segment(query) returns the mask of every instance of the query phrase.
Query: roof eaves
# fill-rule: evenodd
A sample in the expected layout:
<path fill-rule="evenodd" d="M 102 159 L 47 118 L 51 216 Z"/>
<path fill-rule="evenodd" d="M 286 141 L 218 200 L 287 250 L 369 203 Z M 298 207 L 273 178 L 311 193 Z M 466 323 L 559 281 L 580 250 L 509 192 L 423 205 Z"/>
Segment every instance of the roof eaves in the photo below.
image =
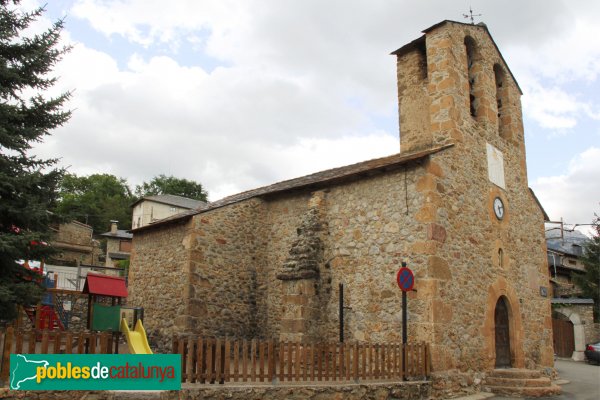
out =
<path fill-rule="evenodd" d="M 425 45 L 425 35 L 423 35 L 389 54 L 393 55 L 400 56 Z"/>
<path fill-rule="evenodd" d="M 549 222 L 550 221 L 549 217 L 541 203 L 538 198 L 535 194 L 533 190 L 530 188 L 529 187 L 529 191 L 539 208 L 542 212 L 544 219 L 545 222 Z"/>
<path fill-rule="evenodd" d="M 433 154 L 454 146 L 454 144 L 448 144 L 440 146 L 406 154 L 398 153 L 391 156 L 383 157 L 323 171 L 301 177 L 288 180 L 229 196 L 209 204 L 204 208 L 181 213 L 132 230 L 133 233 L 144 231 L 174 223 L 179 223 L 190 218 L 195 215 L 253 198 L 310 188 L 318 188 L 335 184 L 359 176 L 379 171 L 384 171 L 410 162 L 419 160 Z"/>
<path fill-rule="evenodd" d="M 552 298 L 551 301 L 552 304 L 594 304 L 594 300 L 592 299 L 569 298 L 568 298 Z"/>

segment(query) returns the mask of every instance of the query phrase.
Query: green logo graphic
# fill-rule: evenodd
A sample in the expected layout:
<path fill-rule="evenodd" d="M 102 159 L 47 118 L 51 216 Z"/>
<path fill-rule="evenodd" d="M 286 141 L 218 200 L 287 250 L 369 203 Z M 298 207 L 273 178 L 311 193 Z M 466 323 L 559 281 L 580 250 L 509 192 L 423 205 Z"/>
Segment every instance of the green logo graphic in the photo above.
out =
<path fill-rule="evenodd" d="M 116 355 L 110 354 L 10 354 L 10 388 L 14 390 L 179 390 L 181 386 L 181 355 L 173 354 Z"/>

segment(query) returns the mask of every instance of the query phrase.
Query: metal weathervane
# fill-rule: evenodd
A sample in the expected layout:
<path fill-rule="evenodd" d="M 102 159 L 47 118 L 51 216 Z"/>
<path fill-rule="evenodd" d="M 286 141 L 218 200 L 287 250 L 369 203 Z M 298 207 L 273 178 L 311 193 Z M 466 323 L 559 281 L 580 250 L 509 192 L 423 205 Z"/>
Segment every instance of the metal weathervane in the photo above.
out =
<path fill-rule="evenodd" d="M 474 18 L 474 17 L 478 17 L 484 15 L 482 14 L 473 14 L 473 11 L 471 5 L 469 8 L 469 14 L 462 14 L 465 19 L 469 19 L 471 20 L 471 24 L 475 25 Z"/>

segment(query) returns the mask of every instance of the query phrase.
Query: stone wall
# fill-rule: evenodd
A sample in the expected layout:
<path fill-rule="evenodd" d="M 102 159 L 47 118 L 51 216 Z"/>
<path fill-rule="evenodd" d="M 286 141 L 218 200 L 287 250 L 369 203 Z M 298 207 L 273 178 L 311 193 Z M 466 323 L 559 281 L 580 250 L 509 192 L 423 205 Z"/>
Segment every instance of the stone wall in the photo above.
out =
<path fill-rule="evenodd" d="M 395 281 L 395 275 L 403 258 L 412 263 L 411 246 L 425 239 L 427 227 L 415 228 L 419 225 L 413 213 L 423 197 L 415 191 L 418 169 L 414 165 L 394 172 L 362 179 L 358 181 L 334 186 L 315 194 L 323 197 L 321 203 L 324 231 L 320 236 L 325 250 L 318 268 L 318 277 L 312 285 L 304 281 L 305 293 L 314 285 L 315 307 L 319 309 L 319 316 L 305 327 L 312 337 L 317 337 L 321 340 L 336 341 L 339 336 L 339 313 L 338 308 L 339 284 L 344 283 L 346 311 L 345 320 L 345 337 L 349 340 L 379 342 L 387 340 L 400 340 L 400 293 Z M 303 226 L 304 219 L 309 214 L 314 195 L 308 193 L 272 198 L 267 201 L 266 224 L 268 243 L 265 252 L 265 283 L 260 285 L 266 289 L 265 299 L 259 302 L 267 311 L 266 324 L 260 324 L 264 336 L 278 339 L 283 310 L 294 306 L 300 313 L 303 305 L 296 304 L 291 293 L 283 291 L 281 280 L 277 278 L 296 249 L 295 243 Z M 427 299 L 418 299 L 410 304 L 415 324 L 410 326 L 411 337 L 417 338 L 421 316 L 418 310 L 427 308 Z"/>
<path fill-rule="evenodd" d="M 218 400 L 222 399 L 241 400 L 276 400 L 290 398 L 308 400 L 339 399 L 357 400 L 380 399 L 415 400 L 430 398 L 431 388 L 431 382 L 407 382 L 403 383 L 340 384 L 336 385 L 235 385 L 184 385 L 180 391 L 143 392 L 133 391 L 107 391 L 95 392 L 73 391 L 10 391 L 6 389 L 0 389 L 0 393 L 3 399 L 36 399 L 103 400 L 125 400 L 144 399 L 177 400 L 181 399 L 192 400 Z"/>
<path fill-rule="evenodd" d="M 301 224 L 303 215 L 306 213 L 310 199 L 310 193 L 304 193 L 300 192 L 293 195 L 281 195 L 265 199 L 264 205 L 265 209 L 262 221 L 261 234 L 263 238 L 263 250 L 258 265 L 258 291 L 260 295 L 258 299 L 258 317 L 259 337 L 264 338 L 279 339 L 283 309 L 282 298 L 283 289 L 281 280 L 277 279 L 277 275 L 289 256 L 289 252 L 297 235 L 297 229 Z"/>
<path fill-rule="evenodd" d="M 91 226 L 90 226 L 73 221 L 72 222 L 60 224 L 58 231 L 55 236 L 55 240 L 71 244 L 75 244 L 85 246 L 90 246 L 92 241 L 92 234 L 93 230 Z"/>
<path fill-rule="evenodd" d="M 181 392 L 170 392 L 163 398 L 167 400 L 187 399 L 194 400 L 222 399 L 243 400 L 296 399 L 311 400 L 334 399 L 360 400 L 375 399 L 412 399 L 416 400 L 429 398 L 431 391 L 431 382 L 411 382 L 409 383 L 373 383 L 369 384 L 309 385 L 277 385 L 255 386 L 249 387 L 245 385 L 220 387 L 216 386 L 192 387 L 184 387 Z"/>
<path fill-rule="evenodd" d="M 73 263 L 78 262 L 86 264 L 97 264 L 101 253 L 99 243 L 92 238 L 93 231 L 92 227 L 75 221 L 60 224 L 52 239 L 52 244 L 59 252 L 52 257 L 53 261 Z"/>
<path fill-rule="evenodd" d="M 135 236 L 129 273 L 129 295 L 127 301 L 128 305 L 136 307 L 144 307 L 144 325 L 148 333 L 150 345 L 157 352 L 171 351 L 172 336 L 173 332 L 181 332 L 187 329 L 187 315 L 189 283 L 190 255 L 190 235 L 191 223 L 187 222 L 179 225 L 170 225 Z"/>
<path fill-rule="evenodd" d="M 443 232 L 444 240 L 427 240 L 426 263 L 416 268 L 424 272 L 417 287 L 417 299 L 423 292 L 432 299 L 431 320 L 432 324 L 433 364 L 436 369 L 483 370 L 493 367 L 495 355 L 494 342 L 494 310 L 499 297 L 504 296 L 509 304 L 512 366 L 533 368 L 552 365 L 552 336 L 549 299 L 539 295 L 540 286 L 548 287 L 548 279 L 542 214 L 528 190 L 519 89 L 512 79 L 485 28 L 462 24 L 445 24 L 427 32 L 428 91 L 431 98 L 431 127 L 434 145 L 452 141 L 454 148 L 431 156 L 427 175 L 417 188 L 428 200 L 416 214 L 420 221 L 431 224 L 431 232 Z M 473 38 L 478 53 L 474 63 L 477 104 L 475 116 L 470 114 L 469 81 L 465 43 L 466 36 Z M 491 183 L 485 148 L 490 144 L 503 154 L 505 187 Z M 503 121 L 499 122 L 494 65 L 500 65 L 506 72 L 502 108 Z M 503 220 L 496 219 L 492 205 L 495 197 L 501 197 L 506 211 Z M 499 124 L 505 125 L 501 132 Z"/>
<path fill-rule="evenodd" d="M 415 290 L 408 295 L 409 340 L 431 342 L 433 372 L 456 370 L 473 381 L 477 372 L 495 367 L 495 306 L 501 297 L 508 304 L 511 366 L 535 368 L 552 367 L 552 330 L 549 298 L 540 296 L 540 288 L 549 286 L 542 212 L 528 190 L 519 90 L 485 28 L 466 24 L 443 24 L 426 32 L 424 64 L 421 53 L 410 52 L 397 65 L 408 65 L 418 78 L 403 77 L 400 83 L 401 113 L 430 107 L 407 125 L 413 130 L 401 138 L 402 148 L 417 148 L 426 142 L 436 145 L 453 143 L 452 147 L 396 168 L 332 185 L 260 196 L 200 213 L 186 224 L 135 233 L 132 263 L 132 298 L 138 299 L 154 319 L 146 317 L 149 330 L 188 332 L 237 338 L 306 338 L 335 341 L 338 337 L 338 286 L 344 283 L 346 312 L 345 327 L 348 340 L 375 342 L 400 341 L 401 294 L 394 279 L 401 262 L 406 260 L 416 276 Z M 503 183 L 490 180 L 488 146 L 503 154 Z M 469 36 L 477 50 L 472 73 L 468 72 L 465 39 Z M 495 216 L 492 205 L 496 196 L 503 200 L 505 212 L 501 220 Z M 424 141 L 417 134 L 425 119 L 430 118 Z M 159 260 L 178 266 L 164 272 Z M 475 113 L 471 115 L 470 93 L 476 97 Z M 147 299 L 152 292 L 161 293 L 160 301 Z M 302 277 L 290 285 L 281 277 Z M 160 276 L 146 276 L 148 270 L 161 272 Z M 427 92 L 429 105 L 418 97 Z M 165 313 L 159 308 L 169 304 Z"/>
<path fill-rule="evenodd" d="M 600 342 L 600 324 L 594 323 L 593 312 L 593 305 L 576 305 L 572 308 L 580 315 L 583 327 L 584 333 L 584 338 L 585 343 L 596 343 Z"/>
<path fill-rule="evenodd" d="M 212 210 L 193 217 L 193 232 L 190 237 L 191 261 L 189 276 L 189 288 L 188 331 L 206 335 L 235 338 L 249 338 L 259 336 L 257 298 L 262 295 L 264 288 L 259 287 L 258 271 L 260 267 L 261 252 L 265 239 L 259 226 L 263 218 L 263 206 L 260 200 L 254 199 L 226 207 Z"/>

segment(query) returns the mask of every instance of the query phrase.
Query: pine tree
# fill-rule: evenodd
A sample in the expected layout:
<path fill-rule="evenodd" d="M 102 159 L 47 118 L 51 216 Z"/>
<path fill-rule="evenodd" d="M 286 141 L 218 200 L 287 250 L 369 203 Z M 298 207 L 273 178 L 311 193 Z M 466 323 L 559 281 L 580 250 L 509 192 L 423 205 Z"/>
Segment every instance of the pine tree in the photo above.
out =
<path fill-rule="evenodd" d="M 45 32 L 38 34 L 24 34 L 25 30 L 44 13 L 43 7 L 27 13 L 19 9 L 19 0 L 0 0 L 0 320 L 11 320 L 16 314 L 16 305 L 27 305 L 37 303 L 42 293 L 38 276 L 19 265 L 17 260 L 41 260 L 53 250 L 43 242 L 49 239 L 49 226 L 54 217 L 47 210 L 52 209 L 57 195 L 56 186 L 64 171 L 56 168 L 56 159 L 42 160 L 28 154 L 33 143 L 40 142 L 51 130 L 64 124 L 70 118 L 70 112 L 61 109 L 71 93 L 66 93 L 53 98 L 44 94 L 56 82 L 56 78 L 47 76 L 68 49 L 59 45 L 62 20 L 56 22 Z"/>

